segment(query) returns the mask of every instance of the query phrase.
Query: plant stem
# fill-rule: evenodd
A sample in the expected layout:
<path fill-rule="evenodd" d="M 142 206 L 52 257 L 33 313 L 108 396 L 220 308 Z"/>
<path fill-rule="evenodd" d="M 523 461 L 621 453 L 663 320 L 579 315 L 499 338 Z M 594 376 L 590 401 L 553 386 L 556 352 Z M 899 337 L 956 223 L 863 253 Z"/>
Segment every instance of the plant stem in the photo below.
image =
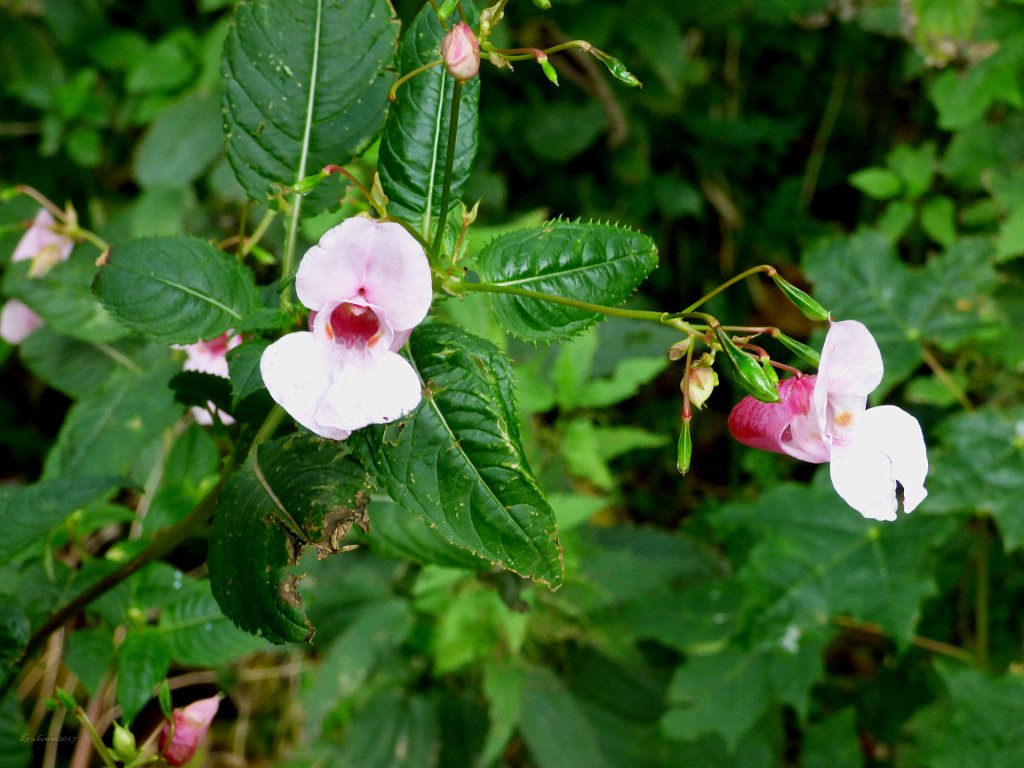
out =
<path fill-rule="evenodd" d="M 438 225 L 431 252 L 434 262 L 438 259 L 443 238 L 448 212 L 454 161 L 455 157 L 462 89 L 462 82 L 456 79 L 453 85 L 449 127 L 446 149 L 446 155 L 442 189 L 441 208 L 439 215 Z"/>
<path fill-rule="evenodd" d="M 990 580 L 989 557 L 989 550 L 990 538 L 987 518 L 983 517 L 978 521 L 977 530 L 975 604 L 975 653 L 976 665 L 980 668 L 985 668 L 988 662 L 989 640 L 989 584 Z"/>
<path fill-rule="evenodd" d="M 975 664 L 975 659 L 972 654 L 958 647 L 930 638 L 915 635 L 910 638 L 911 644 L 923 649 L 949 657 L 970 665 Z M 888 637 L 886 631 L 876 624 L 868 622 L 861 622 L 847 616 L 840 615 L 833 618 L 833 623 L 840 627 L 853 630 L 880 637 Z"/>
<path fill-rule="evenodd" d="M 268 210 L 252 234 L 248 237 L 243 237 L 239 254 L 243 258 L 247 257 L 255 246 L 258 244 L 277 215 L 277 211 Z"/>
<path fill-rule="evenodd" d="M 762 272 L 769 275 L 773 274 L 777 271 L 771 265 L 763 264 L 744 271 L 731 278 L 703 296 L 684 310 L 683 313 L 689 313 L 696 309 L 718 294 L 734 284 L 754 274 Z"/>
<path fill-rule="evenodd" d="M 484 283 L 463 283 L 464 290 L 472 292 L 493 293 L 519 296 L 575 308 L 608 316 L 622 317 L 647 321 L 670 326 L 693 336 L 703 335 L 688 324 L 681 322 L 669 313 L 645 310 L 630 310 L 589 303 L 561 296 L 545 294 L 527 289 Z"/>

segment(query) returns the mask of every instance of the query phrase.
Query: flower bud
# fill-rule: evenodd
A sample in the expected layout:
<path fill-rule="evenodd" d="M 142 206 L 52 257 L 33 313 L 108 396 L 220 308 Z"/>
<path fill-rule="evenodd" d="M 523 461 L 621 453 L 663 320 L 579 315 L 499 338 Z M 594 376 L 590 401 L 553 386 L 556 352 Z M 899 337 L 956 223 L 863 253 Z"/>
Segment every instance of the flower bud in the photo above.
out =
<path fill-rule="evenodd" d="M 701 409 L 713 390 L 719 383 L 718 375 L 712 368 L 701 365 L 695 365 L 690 370 L 689 375 L 685 380 L 687 384 L 687 396 L 692 406 Z"/>
<path fill-rule="evenodd" d="M 668 358 L 672 361 L 677 361 L 683 359 L 686 355 L 691 343 L 691 339 L 688 337 L 670 346 L 668 353 Z"/>
<path fill-rule="evenodd" d="M 756 399 L 762 402 L 778 402 L 780 398 L 777 387 L 764 371 L 757 361 L 742 351 L 720 326 L 715 326 L 714 331 L 722 350 L 729 362 L 737 383 Z"/>
<path fill-rule="evenodd" d="M 447 33 L 441 45 L 441 54 L 448 72 L 457 80 L 465 82 L 476 76 L 479 70 L 480 62 L 480 54 L 479 43 L 471 28 L 464 22 L 460 22 Z"/>
<path fill-rule="evenodd" d="M 692 455 L 692 441 L 690 429 L 690 420 L 685 418 L 682 422 L 682 426 L 677 447 L 677 469 L 681 475 L 686 475 L 690 467 Z"/>
<path fill-rule="evenodd" d="M 119 758 L 126 762 L 133 760 L 137 755 L 136 739 L 132 731 L 115 722 L 113 725 L 113 734 L 112 743 L 113 749 Z"/>
<path fill-rule="evenodd" d="M 206 734 L 219 707 L 220 694 L 206 699 L 196 701 L 186 707 L 174 709 L 171 722 L 165 723 L 160 735 L 159 748 L 160 755 L 172 766 L 180 766 L 186 764 L 194 755 L 199 744 Z"/>

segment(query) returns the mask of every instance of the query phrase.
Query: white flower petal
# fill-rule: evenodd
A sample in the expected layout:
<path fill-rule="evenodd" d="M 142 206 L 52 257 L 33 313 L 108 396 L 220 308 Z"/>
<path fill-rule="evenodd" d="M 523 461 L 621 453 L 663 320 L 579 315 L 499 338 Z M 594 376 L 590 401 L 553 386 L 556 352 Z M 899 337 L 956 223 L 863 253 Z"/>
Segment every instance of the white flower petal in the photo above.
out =
<path fill-rule="evenodd" d="M 11 258 L 15 262 L 34 258 L 48 246 L 54 246 L 55 261 L 63 261 L 68 259 L 73 248 L 74 244 L 72 240 L 52 230 L 56 222 L 51 214 L 45 209 L 40 209 L 34 219 L 32 224 L 19 241 Z"/>
<path fill-rule="evenodd" d="M 322 401 L 316 415 L 317 422 L 350 431 L 372 424 L 388 423 L 413 410 L 420 403 L 422 386 L 419 378 L 412 366 L 403 358 L 390 352 L 378 355 L 351 355 L 345 358 L 345 366 L 336 371 L 332 386 Z"/>
<path fill-rule="evenodd" d="M 339 440 L 347 438 L 350 432 L 334 425 L 324 424 L 317 419 L 317 413 L 321 403 L 333 384 L 336 373 L 344 366 L 344 358 L 339 348 L 318 343 L 310 332 L 298 332 L 284 336 L 267 348 L 261 359 L 261 373 L 265 384 L 272 397 L 298 422 L 315 433 L 327 438 Z"/>
<path fill-rule="evenodd" d="M 852 320 L 832 323 L 828 332 L 823 346 L 813 399 L 814 407 L 819 419 L 819 428 L 826 438 L 833 433 L 829 419 L 834 418 L 836 411 L 847 411 L 857 414 L 865 409 L 867 397 L 882 381 L 884 367 L 880 351 L 872 335 L 862 323 Z M 832 406 L 832 414 L 827 406 Z"/>
<path fill-rule="evenodd" d="M 914 510 L 927 495 L 924 484 L 928 469 L 927 455 L 922 431 L 917 420 L 907 412 L 894 406 L 878 406 L 857 415 L 849 444 L 833 446 L 831 468 L 833 485 L 840 496 L 866 517 L 882 520 L 893 520 L 897 509 L 896 481 L 904 487 L 904 511 L 908 513 Z"/>
<path fill-rule="evenodd" d="M 25 338 L 42 325 L 42 321 L 36 313 L 23 303 L 14 299 L 9 299 L 0 310 L 0 337 L 9 344 L 14 345 L 20 344 Z"/>

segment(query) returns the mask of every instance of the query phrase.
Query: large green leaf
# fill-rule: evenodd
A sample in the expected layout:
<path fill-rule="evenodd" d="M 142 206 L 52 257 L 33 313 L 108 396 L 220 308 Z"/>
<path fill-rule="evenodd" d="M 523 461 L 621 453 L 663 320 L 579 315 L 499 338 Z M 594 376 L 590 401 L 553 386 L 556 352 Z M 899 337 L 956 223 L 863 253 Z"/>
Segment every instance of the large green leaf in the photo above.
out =
<path fill-rule="evenodd" d="M 843 502 L 829 487 L 778 485 L 754 502 L 732 504 L 715 513 L 715 527 L 741 526 L 756 535 L 757 543 L 737 576 L 746 589 L 747 601 L 744 607 L 756 636 L 767 639 L 788 633 L 809 631 L 839 613 L 880 625 L 905 647 L 920 615 L 922 602 L 937 590 L 928 553 L 956 529 L 953 521 L 917 514 L 890 523 L 865 520 Z"/>
<path fill-rule="evenodd" d="M 239 182 L 253 200 L 264 202 L 276 193 L 275 185 L 291 185 L 329 164 L 344 164 L 367 147 L 378 135 L 387 112 L 387 92 L 395 77 L 392 67 L 399 28 L 388 0 L 347 0 L 338 3 L 325 0 L 251 0 L 238 4 L 223 50 L 224 108 L 228 156 Z M 305 207 L 311 214 L 332 196 L 335 205 L 340 195 L 340 183 L 325 183 L 314 194 L 313 204 Z"/>
<path fill-rule="evenodd" d="M 936 669 L 948 693 L 948 699 L 937 701 L 916 714 L 909 724 L 908 729 L 914 744 L 907 749 L 906 765 L 925 765 L 931 768 L 971 768 L 984 765 L 988 768 L 1016 768 L 1024 763 L 1024 740 L 1022 736 L 1021 714 L 1024 710 L 1024 678 L 1017 673 L 998 678 L 976 670 L 957 668 L 941 663 Z"/>
<path fill-rule="evenodd" d="M 71 408 L 46 461 L 44 477 L 128 474 L 140 451 L 158 439 L 163 430 L 175 422 L 181 415 L 183 408 L 174 402 L 167 383 L 173 368 L 167 362 L 140 375 L 126 371 L 116 373 L 105 386 L 79 401 Z"/>
<path fill-rule="evenodd" d="M 4 533 L 0 538 L 0 562 L 6 562 L 22 547 L 38 539 L 76 510 L 93 503 L 105 500 L 117 486 L 117 481 L 107 477 L 80 477 L 49 480 L 26 486 L 0 488 L 0 529 Z"/>
<path fill-rule="evenodd" d="M 370 508 L 372 527 L 370 542 L 372 549 L 382 556 L 421 563 L 474 570 L 482 570 L 490 567 L 488 562 L 453 544 L 433 527 L 420 517 L 411 513 L 392 501 L 373 501 Z"/>
<path fill-rule="evenodd" d="M 160 616 L 158 630 L 167 642 L 172 660 L 177 664 L 200 667 L 218 666 L 232 662 L 245 655 L 267 647 L 267 643 L 237 628 L 221 611 L 210 591 L 208 583 L 204 582 L 202 590 L 186 596 L 167 607 Z"/>
<path fill-rule="evenodd" d="M 485 246 L 478 258 L 478 272 L 483 283 L 571 298 L 584 302 L 612 306 L 622 303 L 657 265 L 657 248 L 650 238 L 636 231 L 612 225 L 555 220 L 536 227 L 521 229 L 499 236 Z M 528 340 L 545 341 L 570 336 L 597 322 L 601 316 L 591 311 L 510 294 L 493 294 L 493 307 L 498 320 L 510 331 Z"/>
<path fill-rule="evenodd" d="M 223 134 L 220 106 L 215 96 L 194 93 L 164 111 L 156 118 L 139 144 L 134 159 L 134 176 L 142 187 L 151 187 L 159 185 L 186 186 L 196 179 L 223 152 Z"/>
<path fill-rule="evenodd" d="M 223 612 L 242 629 L 277 643 L 307 641 L 315 631 L 306 618 L 296 588 L 297 578 L 285 571 L 297 563 L 301 549 L 309 544 L 323 557 L 341 550 L 341 539 L 352 525 L 361 523 L 369 500 L 367 475 L 346 444 L 319 439 L 305 434 L 298 434 L 259 446 L 258 455 L 259 477 L 251 460 L 232 475 L 221 494 L 209 547 L 209 566 L 213 593 Z"/>
<path fill-rule="evenodd" d="M 131 240 L 113 249 L 105 266 L 99 271 L 94 288 L 104 305 L 128 327 L 158 342 L 185 344 L 218 336 L 238 324 L 248 315 L 258 310 L 260 305 L 252 274 L 234 259 L 205 241 L 186 237 L 164 237 Z"/>
<path fill-rule="evenodd" d="M 425 238 L 429 237 L 431 221 L 439 216 L 454 81 L 442 65 L 419 74 L 402 85 L 386 121 L 380 147 L 378 166 L 382 188 L 389 198 L 389 214 L 408 220 Z M 478 104 L 480 85 L 478 77 L 463 85 L 451 182 L 451 200 L 458 200 L 469 177 L 477 147 Z M 426 3 L 403 35 L 400 57 L 400 68 L 403 75 L 440 58 L 439 45 L 445 33 L 433 7 Z M 470 2 L 462 5 L 471 24 L 476 16 Z"/>
<path fill-rule="evenodd" d="M 152 697 L 156 685 L 166 677 L 171 661 L 169 647 L 165 639 L 154 629 L 147 628 L 129 632 L 118 650 L 118 672 L 117 699 L 121 706 L 125 721 L 130 723 Z"/>
<path fill-rule="evenodd" d="M 927 341 L 951 348 L 985 333 L 992 318 L 984 295 L 997 283 L 991 264 L 993 256 L 991 245 L 983 240 L 963 240 L 923 268 L 911 269 L 899 260 L 894 245 L 879 233 L 863 229 L 851 237 L 831 240 L 814 247 L 803 256 L 803 264 L 808 276 L 815 284 L 815 297 L 831 309 L 836 320 L 858 319 L 869 328 L 879 344 L 886 366 L 884 385 L 886 389 L 907 377 L 922 361 L 921 345 Z"/>
<path fill-rule="evenodd" d="M 0 768 L 25 768 L 32 764 L 32 754 L 30 745 L 26 739 L 26 726 L 17 697 L 11 689 L 0 703 Z"/>
<path fill-rule="evenodd" d="M 30 278 L 31 261 L 25 260 L 10 265 L 5 272 L 3 285 L 6 293 L 22 301 L 36 312 L 53 331 L 82 340 L 96 342 L 109 342 L 127 335 L 127 329 L 110 316 L 93 294 L 90 287 L 97 272 L 95 264 L 96 249 L 80 247 L 74 251 L 68 261 L 59 263 L 44 275 Z"/>
<path fill-rule="evenodd" d="M 440 749 L 437 704 L 422 695 L 406 696 L 404 692 L 388 689 L 379 693 L 352 719 L 348 736 L 335 758 L 337 765 L 365 768 L 432 768 L 438 764 L 436 758 Z"/>
<path fill-rule="evenodd" d="M 511 391 L 514 379 L 508 359 L 492 345 L 453 326 L 432 324 L 419 327 L 411 336 L 409 358 L 425 384 L 425 400 L 411 416 L 390 426 L 367 429 L 380 481 L 398 503 L 424 519 L 451 542 L 502 567 L 555 586 L 562 580 L 561 553 L 556 534 L 554 514 L 533 476 L 521 447 Z"/>
<path fill-rule="evenodd" d="M 990 514 L 995 518 L 1007 550 L 1024 545 L 1024 517 L 1021 513 L 1021 500 L 1024 496 L 1024 436 L 1020 430 L 1024 419 L 1024 408 L 1019 407 L 1008 411 L 989 409 L 959 415 L 945 422 L 941 431 L 943 446 L 934 455 L 934 468 L 931 475 L 932 490 L 926 506 L 928 511 L 978 513 Z"/>

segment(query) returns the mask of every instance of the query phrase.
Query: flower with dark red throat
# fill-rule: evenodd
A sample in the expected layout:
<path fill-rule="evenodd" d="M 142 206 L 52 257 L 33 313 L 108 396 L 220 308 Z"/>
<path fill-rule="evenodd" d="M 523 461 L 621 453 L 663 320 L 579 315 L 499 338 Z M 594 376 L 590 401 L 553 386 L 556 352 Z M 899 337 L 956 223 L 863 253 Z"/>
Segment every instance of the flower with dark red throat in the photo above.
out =
<path fill-rule="evenodd" d="M 299 423 L 324 438 L 345 439 L 352 431 L 371 424 L 389 422 L 415 409 L 421 398 L 421 381 L 412 366 L 397 353 L 415 326 L 424 319 L 432 299 L 431 272 L 422 246 L 400 225 L 356 216 L 331 229 L 304 256 L 296 273 L 296 292 L 301 302 L 311 310 L 308 332 L 289 333 L 270 346 L 261 357 L 261 373 L 270 395 Z"/>
<path fill-rule="evenodd" d="M 480 63 L 480 53 L 479 42 L 472 30 L 465 22 L 458 22 L 446 35 L 441 44 L 441 53 L 446 69 L 456 79 L 464 82 L 470 80 L 478 74 Z"/>
<path fill-rule="evenodd" d="M 196 701 L 186 707 L 173 709 L 171 720 L 163 725 L 159 739 L 159 753 L 170 766 L 183 766 L 192 759 L 200 743 L 205 736 L 218 710 L 221 696 L 219 695 Z"/>
<path fill-rule="evenodd" d="M 738 441 L 752 447 L 782 453 L 813 463 L 830 462 L 830 476 L 838 494 L 865 517 L 880 520 L 896 520 L 897 501 L 896 483 L 902 484 L 904 512 L 910 513 L 928 494 L 923 485 L 929 468 L 923 435 L 918 420 L 898 407 L 885 405 L 867 408 L 867 396 L 882 382 L 883 363 L 877 344 L 865 326 L 855 320 L 832 323 L 823 348 L 818 374 L 783 380 L 779 385 L 780 402 L 765 403 L 748 396 L 735 406 L 729 418 L 729 430 Z"/>

